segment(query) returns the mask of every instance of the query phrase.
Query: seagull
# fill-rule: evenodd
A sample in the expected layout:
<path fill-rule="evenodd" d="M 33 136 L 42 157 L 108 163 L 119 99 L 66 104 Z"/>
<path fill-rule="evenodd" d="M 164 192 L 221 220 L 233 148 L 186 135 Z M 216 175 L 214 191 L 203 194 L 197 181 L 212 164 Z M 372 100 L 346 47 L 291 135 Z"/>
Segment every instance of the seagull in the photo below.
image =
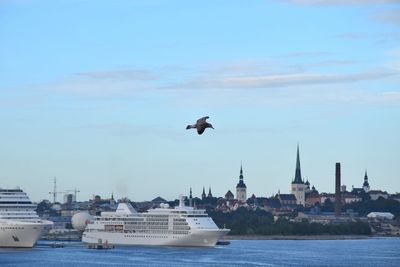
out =
<path fill-rule="evenodd" d="M 189 129 L 195 128 L 197 129 L 197 133 L 200 135 L 204 132 L 206 128 L 210 128 L 214 129 L 212 125 L 213 124 L 211 124 L 205 121 L 210 118 L 207 116 L 206 116 L 197 120 L 196 124 L 186 126 L 187 131 Z"/>

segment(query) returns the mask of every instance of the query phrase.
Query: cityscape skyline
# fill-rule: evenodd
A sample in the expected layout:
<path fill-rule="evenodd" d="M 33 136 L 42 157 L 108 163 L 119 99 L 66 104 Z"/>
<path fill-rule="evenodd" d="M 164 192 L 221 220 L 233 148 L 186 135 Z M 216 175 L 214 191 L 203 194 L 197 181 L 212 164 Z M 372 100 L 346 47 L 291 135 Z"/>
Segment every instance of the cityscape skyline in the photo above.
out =
<path fill-rule="evenodd" d="M 276 192 L 272 192 L 271 195 L 265 194 L 256 195 L 255 193 L 249 191 L 245 190 L 243 196 L 237 198 L 238 192 L 238 188 L 247 188 L 244 182 L 243 167 L 242 162 L 240 165 L 240 171 L 238 176 L 239 182 L 236 186 L 225 190 L 228 192 L 235 192 L 234 188 L 236 188 L 236 194 L 233 196 L 244 202 L 253 195 L 257 197 L 272 197 L 277 194 L 284 193 L 294 194 L 296 198 L 300 197 L 293 193 L 293 184 L 297 184 L 300 183 L 303 187 L 303 194 L 304 194 L 307 183 L 309 188 L 318 189 L 318 185 L 311 183 L 308 178 L 304 178 L 301 174 L 299 144 L 297 144 L 296 164 L 294 177 L 291 181 L 292 186 L 292 190 L 281 190 L 279 187 Z M 92 196 L 85 199 L 79 199 L 80 190 L 76 187 L 73 189 L 67 189 L 65 190 L 57 188 L 56 177 L 53 177 L 53 190 L 49 192 L 49 193 L 53 199 L 52 203 L 58 202 L 62 203 L 67 195 L 73 195 L 74 201 L 85 201 L 91 199 L 98 195 L 107 198 L 107 194 L 100 195 L 102 194 L 93 193 Z M 179 199 L 179 195 L 190 196 L 202 198 L 205 193 L 205 188 L 208 187 L 208 195 L 210 195 L 212 188 L 211 184 L 207 186 L 203 185 L 201 194 L 192 194 L 192 187 L 189 188 L 189 195 L 185 192 L 179 193 L 177 197 L 165 198 L 170 200 Z M 354 188 L 363 188 L 367 185 L 369 191 L 369 186 L 368 179 L 367 170 L 366 168 L 362 179 L 363 183 L 357 184 L 353 184 L 350 186 L 341 182 L 341 186 L 345 186 L 349 192 Z M 163 197 L 165 196 L 155 194 L 146 199 L 136 200 L 128 195 L 117 196 L 115 199 L 122 199 L 127 198 L 133 201 L 145 201 L 158 197 Z M 224 197 L 225 193 L 220 194 L 214 194 L 215 197 Z M 334 191 L 320 191 L 320 193 L 331 193 Z M 110 195 L 114 200 L 114 192 L 112 191 Z M 392 192 L 387 190 L 388 193 L 399 193 L 396 191 Z M 304 195 L 301 202 L 304 206 Z M 374 190 L 383 190 L 380 188 L 374 188 Z M 50 198 L 44 198 L 39 199 L 42 200 L 46 199 L 50 200 Z M 246 191 L 248 194 L 246 198 Z"/>
<path fill-rule="evenodd" d="M 400 192 L 400 180 L 398 168 L 400 141 L 400 50 L 399 5 L 397 1 L 350 1 L 276 0 L 245 3 L 238 1 L 205 1 L 199 2 L 150 0 L 146 1 L 17 1 L 0 1 L 0 177 L 0 188 L 21 186 L 35 202 L 52 196 L 47 193 L 53 190 L 53 177 L 57 177 L 60 191 L 79 189 L 78 199 L 90 199 L 92 194 L 126 196 L 136 201 L 146 200 L 159 195 L 167 199 L 175 199 L 180 194 L 188 194 L 190 186 L 195 196 L 211 184 L 214 195 L 224 195 L 228 189 L 234 192 L 242 161 L 248 195 L 269 196 L 279 191 L 290 192 L 295 169 L 296 143 L 300 144 L 302 175 L 321 192 L 334 192 L 335 162 L 341 162 L 342 184 L 361 188 L 366 168 L 372 189 Z M 185 126 L 204 116 L 209 116 L 215 130 L 207 131 L 200 136 L 194 131 L 186 131 Z"/>

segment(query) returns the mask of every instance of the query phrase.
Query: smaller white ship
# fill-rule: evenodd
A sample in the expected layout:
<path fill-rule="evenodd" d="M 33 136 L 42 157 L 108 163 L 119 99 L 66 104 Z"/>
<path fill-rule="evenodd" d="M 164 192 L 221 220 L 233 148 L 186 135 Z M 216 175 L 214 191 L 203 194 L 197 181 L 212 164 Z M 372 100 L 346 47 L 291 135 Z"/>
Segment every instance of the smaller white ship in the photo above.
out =
<path fill-rule="evenodd" d="M 168 204 L 161 204 L 159 208 L 152 209 L 143 213 L 139 213 L 128 203 L 119 203 L 116 212 L 102 212 L 100 216 L 95 216 L 86 227 L 82 237 L 82 241 L 90 246 L 96 244 L 121 245 L 139 245 L 162 246 L 187 246 L 204 247 L 215 246 L 218 241 L 230 231 L 229 229 L 219 229 L 212 219 L 203 209 L 196 209 L 192 207 L 184 206 L 182 197 L 178 207 L 170 208 Z"/>
<path fill-rule="evenodd" d="M 32 203 L 26 193 L 19 189 L 0 189 L 0 247 L 8 247 L 29 248 L 33 247 L 41 236 L 52 227 L 53 222 L 40 219 L 35 210 L 36 209 L 36 205 Z"/>

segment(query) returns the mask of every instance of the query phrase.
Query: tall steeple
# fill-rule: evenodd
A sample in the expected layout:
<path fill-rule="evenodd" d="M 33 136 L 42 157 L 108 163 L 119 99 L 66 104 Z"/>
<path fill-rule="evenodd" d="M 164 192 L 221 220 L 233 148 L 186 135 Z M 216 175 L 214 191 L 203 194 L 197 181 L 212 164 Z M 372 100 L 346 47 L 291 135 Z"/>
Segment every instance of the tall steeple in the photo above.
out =
<path fill-rule="evenodd" d="M 236 196 L 238 200 L 238 201 L 243 203 L 246 202 L 247 198 L 246 197 L 246 186 L 243 180 L 243 171 L 242 166 L 241 164 L 240 172 L 239 181 L 236 187 Z"/>
<path fill-rule="evenodd" d="M 369 186 L 368 179 L 367 170 L 365 170 L 364 183 L 363 185 L 365 186 Z"/>
<path fill-rule="evenodd" d="M 192 207 L 193 205 L 192 190 L 191 186 L 190 189 L 189 202 L 189 206 Z"/>
<path fill-rule="evenodd" d="M 300 162 L 299 148 L 299 144 L 297 144 L 297 150 L 296 167 L 294 180 L 292 180 L 291 187 L 291 194 L 295 195 L 296 200 L 296 204 L 304 206 L 305 204 L 305 195 L 307 186 L 302 179 L 301 175 Z"/>
<path fill-rule="evenodd" d="M 212 198 L 213 197 L 211 191 L 211 186 L 209 186 L 209 191 L 207 197 Z"/>
<path fill-rule="evenodd" d="M 202 199 L 205 199 L 206 197 L 205 188 L 203 185 Z"/>
<path fill-rule="evenodd" d="M 300 160 L 299 151 L 299 143 L 297 146 L 297 153 L 296 164 L 295 177 L 293 182 L 291 183 L 303 183 L 301 176 Z"/>
<path fill-rule="evenodd" d="M 363 188 L 365 192 L 369 192 L 370 188 L 368 180 L 367 170 L 365 170 L 365 174 L 364 179 Z"/>
<path fill-rule="evenodd" d="M 242 164 L 240 170 L 239 182 L 240 183 L 238 183 L 236 188 L 246 188 L 246 186 L 243 180 L 243 173 Z"/>

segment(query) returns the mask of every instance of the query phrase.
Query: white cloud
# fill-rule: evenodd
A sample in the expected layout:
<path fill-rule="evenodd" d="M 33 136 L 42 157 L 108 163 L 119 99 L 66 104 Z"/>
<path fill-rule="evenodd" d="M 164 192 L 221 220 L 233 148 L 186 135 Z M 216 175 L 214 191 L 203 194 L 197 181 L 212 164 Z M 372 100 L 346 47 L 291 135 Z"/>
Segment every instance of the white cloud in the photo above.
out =
<path fill-rule="evenodd" d="M 341 39 L 356 40 L 366 39 L 368 36 L 366 34 L 360 33 L 342 33 L 344 34 L 339 34 L 334 37 Z"/>
<path fill-rule="evenodd" d="M 156 80 L 161 78 L 161 76 L 153 71 L 145 69 L 122 69 L 120 70 L 113 70 L 101 71 L 85 72 L 77 73 L 77 75 L 84 76 L 96 79 L 114 79 L 137 80 Z"/>
<path fill-rule="evenodd" d="M 398 7 L 397 9 L 393 9 L 380 11 L 376 13 L 373 17 L 375 19 L 379 21 L 392 24 L 396 26 L 400 26 L 400 10 Z"/>
<path fill-rule="evenodd" d="M 44 90 L 61 94 L 67 94 L 87 100 L 102 99 L 128 99 L 156 105 L 163 103 L 175 105 L 191 105 L 195 104 L 206 105 L 251 105 L 255 103 L 264 104 L 314 103 L 335 102 L 381 102 L 397 103 L 400 101 L 395 93 L 384 94 L 368 91 L 374 89 L 367 83 L 360 82 L 377 80 L 381 81 L 382 88 L 378 91 L 392 92 L 398 90 L 393 87 L 400 76 L 400 71 L 397 58 L 398 50 L 393 50 L 386 55 L 390 62 L 382 62 L 379 68 L 361 69 L 357 61 L 333 59 L 330 54 L 325 57 L 318 56 L 316 60 L 307 60 L 308 63 L 290 65 L 292 59 L 284 58 L 257 60 L 242 60 L 225 63 L 210 63 L 206 66 L 197 66 L 172 68 L 160 67 L 153 69 L 137 69 L 111 70 L 84 72 L 59 82 L 33 88 L 28 90 Z M 330 66 L 342 66 L 352 65 L 353 72 L 344 71 L 342 67 L 335 71 Z M 130 132 L 126 128 L 118 126 L 112 129 L 114 133 L 123 128 L 123 132 Z M 367 86 L 365 90 L 355 91 L 361 86 Z"/>
<path fill-rule="evenodd" d="M 225 77 L 227 76 L 219 77 L 218 76 L 212 77 L 200 77 L 192 79 L 182 85 L 178 85 L 178 87 L 185 88 L 203 88 L 226 89 L 232 89 L 239 88 L 243 89 L 258 88 L 271 88 L 302 85 L 321 84 L 344 83 L 354 82 L 366 80 L 372 80 L 384 78 L 389 76 L 398 75 L 399 73 L 392 70 L 379 70 L 375 71 L 369 71 L 356 73 L 330 74 L 308 73 L 299 73 L 283 74 L 254 76 L 235 76 Z"/>
<path fill-rule="evenodd" d="M 318 51 L 308 51 L 310 52 L 298 51 L 300 52 L 295 52 L 289 53 L 283 56 L 288 57 L 295 57 L 293 58 L 300 57 L 319 57 L 331 55 L 331 53 L 330 52 Z"/>

